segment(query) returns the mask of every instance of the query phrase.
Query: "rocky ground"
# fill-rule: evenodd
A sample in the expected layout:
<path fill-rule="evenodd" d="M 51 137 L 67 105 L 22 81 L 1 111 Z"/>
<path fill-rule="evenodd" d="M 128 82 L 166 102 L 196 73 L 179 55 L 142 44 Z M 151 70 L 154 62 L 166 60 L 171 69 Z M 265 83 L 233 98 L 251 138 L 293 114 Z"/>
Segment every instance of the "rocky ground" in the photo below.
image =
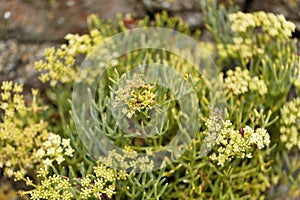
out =
<path fill-rule="evenodd" d="M 172 15 L 180 17 L 189 23 L 192 28 L 199 27 L 203 25 L 202 15 L 200 11 L 200 0 L 97 0 L 44 0 L 40 1 L 34 0 L 0 0 L 0 82 L 7 80 L 12 80 L 24 83 L 29 88 L 42 86 L 37 78 L 37 74 L 32 67 L 35 61 L 41 59 L 45 48 L 52 46 L 57 46 L 64 42 L 64 36 L 68 33 L 78 33 L 82 34 L 87 32 L 86 18 L 89 14 L 94 13 L 105 19 L 110 19 L 115 17 L 117 13 L 131 13 L 133 17 L 141 18 L 146 15 L 166 10 Z M 269 12 L 279 13 L 284 14 L 286 18 L 292 21 L 296 24 L 298 32 L 294 36 L 300 38 L 300 0 L 234 0 L 241 10 L 247 12 L 262 10 Z M 3 182 L 4 178 L 0 178 L 0 199 L 8 199 L 8 195 L 12 199 L 16 199 L 16 193 L 11 191 L 9 184 Z M 218 1 L 227 4 L 231 0 L 220 0 Z"/>

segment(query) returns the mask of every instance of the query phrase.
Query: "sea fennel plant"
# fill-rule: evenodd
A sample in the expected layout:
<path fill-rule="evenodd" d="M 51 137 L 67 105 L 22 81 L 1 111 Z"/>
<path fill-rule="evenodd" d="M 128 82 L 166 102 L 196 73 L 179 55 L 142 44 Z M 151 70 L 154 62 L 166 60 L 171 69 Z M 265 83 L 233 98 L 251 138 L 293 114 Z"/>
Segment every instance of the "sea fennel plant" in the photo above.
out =
<path fill-rule="evenodd" d="M 140 49 L 125 53 L 118 57 L 108 51 L 115 48 L 112 44 L 105 49 L 96 49 L 108 38 L 117 33 L 130 29 L 151 26 L 164 27 L 178 31 L 199 40 L 199 31 L 191 32 L 185 23 L 164 13 L 155 15 L 154 20 L 148 19 L 135 20 L 127 16 L 122 20 L 120 16 L 115 23 L 104 21 L 93 15 L 88 18 L 89 34 L 84 35 L 70 34 L 66 36 L 67 43 L 56 49 L 50 48 L 45 51 L 45 59 L 37 62 L 35 68 L 41 72 L 40 81 L 51 83 L 46 93 L 48 105 L 43 102 L 37 91 L 33 89 L 32 100 L 27 102 L 22 95 L 22 86 L 8 82 L 1 83 L 1 108 L 3 112 L 0 127 L 0 143 L 1 147 L 0 166 L 6 175 L 25 182 L 30 188 L 19 193 L 32 199 L 257 199 L 272 198 L 276 186 L 284 184 L 289 187 L 290 195 L 295 196 L 299 194 L 299 172 L 300 162 L 294 157 L 299 151 L 299 97 L 288 99 L 288 96 L 299 95 L 298 91 L 291 93 L 299 75 L 299 58 L 295 44 L 296 40 L 290 38 L 294 25 L 282 16 L 260 12 L 246 14 L 222 7 L 218 10 L 214 1 L 203 1 L 203 11 L 207 28 L 213 34 L 214 43 L 200 43 L 207 51 L 207 57 L 216 55 L 216 62 L 220 71 L 217 75 L 223 86 L 225 110 L 212 108 L 211 104 L 215 99 L 211 95 L 210 86 L 205 77 L 210 71 L 203 74 L 186 59 L 163 49 Z M 89 141 L 83 140 L 76 124 L 84 115 L 78 116 L 71 106 L 72 90 L 78 81 L 89 86 L 96 78 L 99 84 L 90 102 L 93 107 L 90 111 L 91 119 L 102 134 L 115 144 L 117 150 L 111 150 L 101 157 L 94 153 L 105 146 L 94 144 L 101 135 L 92 135 Z M 188 128 L 181 125 L 196 120 L 197 131 L 186 150 L 177 160 L 176 153 L 185 147 L 183 142 L 176 143 L 178 151 L 170 151 L 163 159 L 158 160 L 152 155 L 163 148 L 175 138 L 178 131 L 185 133 Z M 99 67 L 106 66 L 106 70 L 101 74 L 101 79 L 97 79 L 95 68 L 89 71 L 80 69 L 81 60 L 93 58 L 95 49 L 101 55 L 107 55 L 108 63 L 98 62 Z M 190 94 L 196 93 L 198 109 L 195 116 L 182 111 L 187 105 L 181 102 L 180 90 Z M 173 90 L 162 84 L 157 83 L 144 74 L 152 73 L 151 67 L 158 70 L 157 76 L 179 90 Z M 173 79 L 168 79 L 168 74 L 177 72 L 183 75 Z M 89 129 L 80 129 L 87 134 L 95 133 Z M 163 70 L 166 64 L 173 70 Z M 161 163 L 160 169 L 155 169 L 157 162 Z M 160 126 L 151 127 L 154 121 Z M 128 20 L 133 24 L 128 27 Z M 186 104 L 194 103 L 191 99 Z M 212 51 L 215 45 L 216 53 Z M 283 159 L 286 166 L 282 165 Z M 26 139 L 26 143 L 20 142 Z"/>

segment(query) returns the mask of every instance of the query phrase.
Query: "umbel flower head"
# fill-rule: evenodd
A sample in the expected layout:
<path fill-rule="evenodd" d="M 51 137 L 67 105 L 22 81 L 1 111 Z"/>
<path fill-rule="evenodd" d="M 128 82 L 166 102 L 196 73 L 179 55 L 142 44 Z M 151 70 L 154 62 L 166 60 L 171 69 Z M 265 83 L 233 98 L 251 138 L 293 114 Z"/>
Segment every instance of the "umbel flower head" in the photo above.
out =
<path fill-rule="evenodd" d="M 98 30 L 95 29 L 90 31 L 90 34 L 79 35 L 77 34 L 67 34 L 65 38 L 68 42 L 68 45 L 64 44 L 58 49 L 53 48 L 49 48 L 44 51 L 45 60 L 41 60 L 35 63 L 35 69 L 42 72 L 39 78 L 43 82 L 51 81 L 50 83 L 54 86 L 57 82 L 68 83 L 74 81 L 77 73 L 78 67 L 76 64 L 76 60 L 77 56 L 81 55 L 85 55 L 93 51 L 97 44 L 103 41 L 103 38 Z"/>
<path fill-rule="evenodd" d="M 69 179 L 68 177 L 62 176 L 56 174 L 52 175 L 50 168 L 46 166 L 39 169 L 37 175 L 41 181 L 39 185 L 34 184 L 32 180 L 27 177 L 23 179 L 27 185 L 33 187 L 34 189 L 27 191 L 23 192 L 23 195 L 26 194 L 30 195 L 30 199 L 63 199 L 67 200 L 76 199 L 104 199 L 108 198 L 111 199 L 116 192 L 116 184 L 117 180 L 125 180 L 128 175 L 125 171 L 119 171 L 112 169 L 101 163 L 96 163 L 98 164 L 93 167 L 93 171 L 81 178 L 77 178 Z M 78 197 L 74 193 L 74 187 L 78 188 Z"/>
<path fill-rule="evenodd" d="M 128 146 L 127 146 L 123 149 L 121 154 L 116 152 L 117 151 L 113 150 L 109 152 L 107 157 L 100 157 L 99 160 L 101 162 L 108 166 L 118 167 L 119 168 L 124 171 L 133 170 L 144 172 L 151 171 L 154 167 L 154 161 L 149 158 L 149 156 L 144 156 L 140 157 L 138 156 L 138 152 L 133 150 Z"/>
<path fill-rule="evenodd" d="M 229 14 L 229 20 L 231 23 L 231 29 L 233 32 L 232 39 L 232 43 L 220 43 L 216 45 L 219 51 L 219 54 L 222 59 L 226 59 L 226 57 L 240 58 L 244 58 L 248 62 L 250 57 L 257 56 L 267 55 L 269 51 L 267 43 L 268 44 L 273 41 L 286 43 L 285 42 L 292 36 L 292 32 L 295 31 L 296 26 L 291 22 L 286 20 L 282 14 L 276 15 L 272 13 L 258 12 L 248 13 L 238 12 Z"/>
<path fill-rule="evenodd" d="M 218 128 L 219 132 L 216 138 L 216 148 L 217 148 L 216 152 L 212 153 L 210 157 L 212 160 L 217 162 L 217 165 L 224 166 L 226 161 L 230 161 L 235 158 L 251 158 L 253 150 L 257 147 L 258 149 L 262 149 L 270 144 L 270 137 L 266 129 L 262 128 L 258 128 L 254 131 L 250 126 L 246 126 L 238 130 L 236 130 L 232 127 L 232 123 L 228 120 L 227 120 L 222 123 L 222 128 L 220 127 Z M 208 130 L 215 128 L 208 126 L 212 124 L 216 125 L 215 123 L 211 123 L 210 117 L 207 122 Z"/>
<path fill-rule="evenodd" d="M 231 28 L 233 31 L 241 33 L 245 33 L 250 29 L 257 28 L 261 28 L 261 31 L 266 33 L 273 37 L 282 37 L 287 38 L 292 36 L 292 32 L 295 30 L 296 26 L 291 22 L 287 21 L 283 15 L 282 14 L 278 15 L 276 15 L 272 13 L 267 13 L 260 11 L 261 12 L 247 13 L 240 12 L 229 14 L 229 19 L 232 23 Z"/>
<path fill-rule="evenodd" d="M 21 180 L 22 178 L 28 171 L 33 169 L 42 165 L 51 165 L 53 160 L 56 160 L 58 164 L 64 161 L 64 156 L 72 156 L 73 151 L 74 151 L 70 145 L 69 139 L 62 139 L 60 136 L 48 131 L 48 124 L 40 118 L 38 122 L 31 115 L 36 114 L 37 110 L 46 108 L 37 105 L 36 99 L 37 91 L 33 91 L 33 101 L 30 106 L 26 106 L 22 93 L 23 89 L 23 86 L 19 84 L 14 84 L 11 82 L 3 82 L 1 88 L 1 94 L 0 108 L 4 114 L 3 120 L 0 123 L 0 169 L 4 169 L 4 174 L 9 177 L 11 177 L 15 174 L 16 180 Z"/>
<path fill-rule="evenodd" d="M 130 80 L 126 80 L 126 82 L 124 88 L 120 88 L 116 91 L 116 95 L 113 104 L 114 107 L 121 106 L 126 106 L 122 108 L 122 113 L 128 117 L 129 118 L 138 113 L 141 112 L 147 113 L 150 109 L 151 111 L 153 104 L 154 106 L 155 100 L 154 87 L 151 85 L 144 82 L 142 73 L 138 75 L 136 75 Z"/>
<path fill-rule="evenodd" d="M 236 67 L 235 71 L 229 70 L 227 72 L 227 76 L 225 79 L 225 85 L 227 92 L 232 93 L 235 95 L 238 95 L 243 94 L 249 91 L 256 92 L 257 92 L 261 95 L 263 95 L 267 93 L 267 87 L 264 81 L 259 79 L 257 76 L 252 77 L 250 76 L 250 72 L 246 69 L 242 70 L 240 67 Z"/>
<path fill-rule="evenodd" d="M 70 139 L 62 139 L 60 136 L 53 133 L 50 133 L 47 140 L 43 142 L 42 147 L 38 149 L 36 153 L 36 157 L 41 160 L 43 160 L 43 164 L 44 166 L 48 166 L 52 165 L 53 161 L 55 161 L 59 164 L 63 162 L 65 160 L 64 156 L 72 157 L 73 155 L 74 150 L 73 149 L 70 145 Z"/>
<path fill-rule="evenodd" d="M 280 122 L 281 123 L 280 130 L 281 135 L 280 136 L 280 140 L 284 143 L 285 143 L 286 148 L 289 150 L 294 147 L 296 147 L 300 150 L 300 137 L 299 133 L 300 129 L 300 98 L 298 97 L 289 102 L 286 103 L 281 109 L 281 117 L 282 115 Z"/>

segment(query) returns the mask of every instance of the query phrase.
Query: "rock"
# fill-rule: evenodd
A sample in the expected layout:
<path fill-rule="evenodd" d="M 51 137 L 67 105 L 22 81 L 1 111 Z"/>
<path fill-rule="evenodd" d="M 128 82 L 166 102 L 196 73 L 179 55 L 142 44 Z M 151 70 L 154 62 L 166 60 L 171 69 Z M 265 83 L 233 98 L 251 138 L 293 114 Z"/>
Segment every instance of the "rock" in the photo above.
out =
<path fill-rule="evenodd" d="M 201 2 L 197 0 L 184 0 L 186 1 L 178 0 L 142 0 L 143 4 L 148 12 L 153 13 L 158 12 L 164 10 L 168 11 L 171 15 L 177 16 L 181 18 L 189 24 L 192 29 L 195 28 L 200 27 L 203 25 L 203 21 L 201 11 Z M 245 0 L 218 0 L 218 3 L 221 3 L 227 5 L 232 4 L 232 2 L 241 8 L 245 5 Z"/>
<path fill-rule="evenodd" d="M 13 38 L 24 41 L 63 41 L 64 36 L 68 33 L 83 33 L 87 32 L 87 28 L 86 19 L 88 15 L 93 13 L 98 14 L 100 18 L 109 19 L 115 17 L 117 13 L 131 13 L 135 16 L 143 16 L 145 13 L 141 3 L 137 0 L 104 0 L 100 1 L 96 0 L 91 0 L 87 1 L 81 0 L 47 0 L 42 1 L 26 0 L 22 1 L 16 0 L 2 0 L 0 3 L 0 39 L 6 39 Z"/>
<path fill-rule="evenodd" d="M 240 8 L 242 10 L 247 3 L 246 4 L 247 0 L 232 0 L 234 1 L 230 0 L 217 0 L 218 4 L 223 4 L 227 6 L 227 5 L 234 4 Z"/>
<path fill-rule="evenodd" d="M 176 12 L 186 10 L 200 10 L 200 2 L 196 0 L 187 0 L 183 1 L 179 0 L 141 0 L 148 11 L 153 12 L 163 10 L 171 11 L 172 12 Z"/>
<path fill-rule="evenodd" d="M 37 78 L 38 74 L 34 69 L 34 62 L 38 60 L 43 58 L 44 51 L 47 47 L 56 46 L 58 44 L 49 43 L 45 43 L 41 44 L 37 43 L 20 43 L 16 40 L 10 39 L 5 41 L 0 41 L 0 82 L 7 80 L 12 80 L 20 83 L 24 83 L 34 85 L 40 84 Z"/>
<path fill-rule="evenodd" d="M 182 12 L 174 13 L 175 16 L 180 18 L 184 21 L 187 22 L 192 29 L 194 28 L 201 27 L 203 24 L 204 23 L 203 18 L 201 12 L 193 11 L 184 11 Z"/>

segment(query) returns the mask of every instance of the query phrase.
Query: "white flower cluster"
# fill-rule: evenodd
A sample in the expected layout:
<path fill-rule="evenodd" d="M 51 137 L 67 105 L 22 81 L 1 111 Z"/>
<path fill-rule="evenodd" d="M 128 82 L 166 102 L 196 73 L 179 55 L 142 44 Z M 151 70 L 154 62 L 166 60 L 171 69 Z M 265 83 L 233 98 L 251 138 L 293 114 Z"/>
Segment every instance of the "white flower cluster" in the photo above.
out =
<path fill-rule="evenodd" d="M 217 161 L 217 165 L 224 166 L 226 161 L 230 161 L 234 158 L 251 158 L 255 145 L 258 149 L 262 149 L 270 144 L 270 137 L 267 131 L 263 128 L 259 128 L 254 131 L 251 127 L 247 126 L 238 130 L 232 129 L 232 124 L 229 120 L 223 121 L 223 126 L 220 130 L 216 139 L 216 143 L 217 153 L 213 153 L 210 157 L 213 161 Z"/>
<path fill-rule="evenodd" d="M 253 129 L 248 126 L 247 125 L 244 129 L 245 135 L 249 134 L 249 141 L 251 145 L 256 144 L 258 148 L 259 149 L 263 149 L 264 147 L 269 145 L 271 141 L 270 139 L 270 135 L 268 133 L 266 129 L 262 128 L 257 128 L 255 132 L 254 131 Z"/>
<path fill-rule="evenodd" d="M 264 81 L 259 79 L 257 76 L 251 77 L 249 71 L 245 69 L 246 70 L 241 70 L 241 68 L 240 67 L 236 67 L 235 71 L 229 70 L 227 72 L 227 76 L 225 79 L 225 87 L 228 93 L 232 92 L 234 95 L 238 95 L 243 94 L 249 91 L 257 92 L 261 95 L 263 95 L 267 93 L 267 87 Z"/>
<path fill-rule="evenodd" d="M 218 136 L 219 131 L 222 129 L 223 125 L 223 120 L 220 116 L 216 115 L 212 115 L 206 120 L 205 124 L 207 128 L 207 129 L 205 133 L 206 137 L 205 138 L 205 145 L 202 147 L 206 149 L 202 149 L 202 153 L 208 153 L 213 147 L 215 143 Z"/>
<path fill-rule="evenodd" d="M 281 135 L 280 136 L 280 140 L 284 143 L 286 147 L 289 151 L 293 146 L 298 147 L 299 150 L 300 148 L 300 133 L 299 135 L 300 127 L 300 98 L 298 97 L 289 102 L 286 103 L 281 109 L 281 118 L 280 123 L 281 121 L 280 131 Z"/>
<path fill-rule="evenodd" d="M 50 166 L 55 161 L 59 164 L 63 162 L 65 160 L 64 156 L 72 157 L 74 151 L 70 144 L 70 139 L 62 139 L 59 135 L 52 133 L 50 133 L 48 138 L 43 144 L 41 148 L 37 150 L 36 154 L 36 158 L 41 159 L 44 166 Z"/>
<path fill-rule="evenodd" d="M 283 15 L 282 14 L 278 15 L 276 15 L 272 13 L 267 13 L 260 11 L 261 12 L 247 13 L 240 12 L 229 14 L 229 19 L 232 23 L 231 27 L 233 31 L 241 33 L 246 33 L 250 29 L 257 28 L 261 28 L 261 31 L 266 33 L 273 37 L 282 37 L 287 38 L 292 36 L 292 32 L 295 30 L 296 26 L 291 22 L 287 21 Z"/>

